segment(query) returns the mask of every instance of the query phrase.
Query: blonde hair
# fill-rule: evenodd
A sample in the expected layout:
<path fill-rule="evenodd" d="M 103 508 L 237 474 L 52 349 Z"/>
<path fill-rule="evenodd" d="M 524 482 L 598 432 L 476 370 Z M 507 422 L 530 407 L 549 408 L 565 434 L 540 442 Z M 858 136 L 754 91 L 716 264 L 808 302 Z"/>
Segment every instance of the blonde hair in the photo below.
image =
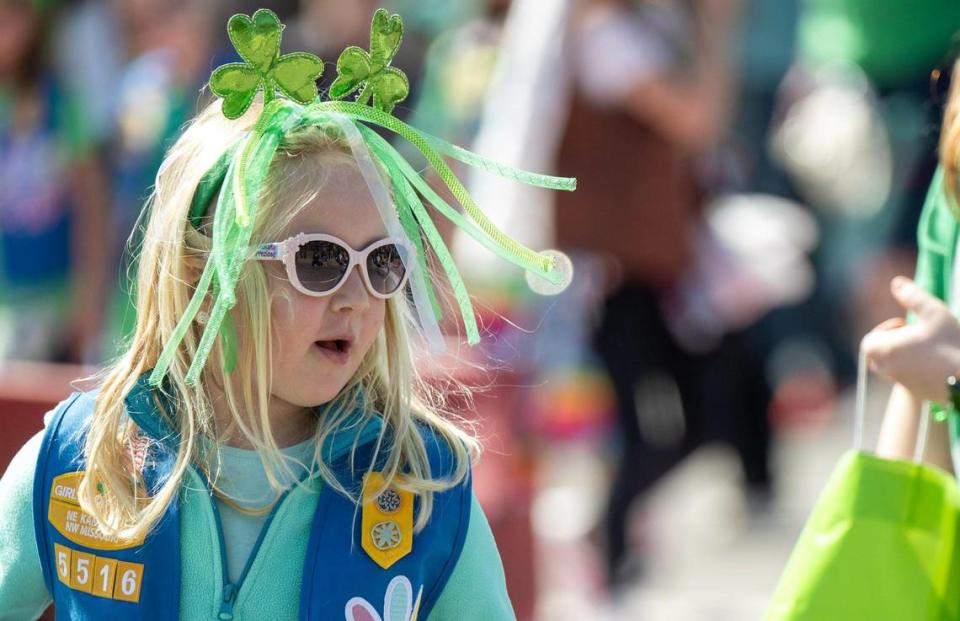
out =
<path fill-rule="evenodd" d="M 960 61 L 956 61 L 953 66 L 947 102 L 944 113 L 939 146 L 940 161 L 943 173 L 944 190 L 954 214 L 960 219 L 960 201 L 960 188 L 958 188 L 958 166 L 960 166 Z"/>
<path fill-rule="evenodd" d="M 248 261 L 237 285 L 237 304 L 231 313 L 239 329 L 236 369 L 223 375 L 224 353 L 218 339 L 197 387 L 186 384 L 186 375 L 203 330 L 196 324 L 188 331 L 169 368 L 164 386 L 172 411 L 164 413 L 179 442 L 170 474 L 155 490 L 145 490 L 129 454 L 139 430 L 126 413 L 124 399 L 142 375 L 155 365 L 162 349 L 193 295 L 195 282 L 211 247 L 211 240 L 188 223 L 188 214 L 196 187 L 207 170 L 254 125 L 262 107 L 257 101 L 242 118 L 232 122 L 221 115 L 219 101 L 203 110 L 172 147 L 162 165 L 147 207 L 147 220 L 136 281 L 138 317 L 129 348 L 105 373 L 85 442 L 87 471 L 79 490 L 81 506 L 97 520 L 105 533 L 132 539 L 143 537 L 167 510 L 191 464 L 202 464 L 201 437 L 218 443 L 225 430 L 216 428 L 210 396 L 203 386 L 220 381 L 232 422 L 259 453 L 271 485 L 279 492 L 283 487 L 277 472 L 288 468 L 269 426 L 271 295 L 261 263 Z M 416 370 L 407 327 L 415 324 L 404 295 L 387 300 L 383 328 L 339 398 L 322 406 L 316 422 L 314 460 L 325 484 L 357 500 L 338 480 L 320 453 L 325 439 L 342 427 L 362 397 L 365 407 L 361 426 L 377 415 L 385 423 L 376 447 L 387 484 L 414 492 L 422 500 L 416 528 L 424 527 L 432 510 L 432 494 L 463 482 L 480 445 L 447 406 L 447 395 L 425 382 Z M 310 127 L 287 135 L 272 162 L 254 225 L 253 242 L 275 241 L 298 211 L 306 206 L 323 186 L 333 166 L 356 162 L 333 122 L 329 127 Z M 443 479 L 432 473 L 419 425 L 428 425 L 448 444 L 453 456 L 452 471 Z M 447 385 L 470 397 L 466 387 L 448 378 Z"/>

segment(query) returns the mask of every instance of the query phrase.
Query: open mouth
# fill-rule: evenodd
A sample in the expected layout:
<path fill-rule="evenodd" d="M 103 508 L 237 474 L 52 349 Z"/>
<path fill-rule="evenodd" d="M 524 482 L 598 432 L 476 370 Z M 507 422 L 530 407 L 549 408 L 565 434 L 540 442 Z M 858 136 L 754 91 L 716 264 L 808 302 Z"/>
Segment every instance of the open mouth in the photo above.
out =
<path fill-rule="evenodd" d="M 315 342 L 315 345 L 325 352 L 332 354 L 340 354 L 345 355 L 349 353 L 350 347 L 350 341 L 339 339 L 334 340 L 324 340 Z"/>

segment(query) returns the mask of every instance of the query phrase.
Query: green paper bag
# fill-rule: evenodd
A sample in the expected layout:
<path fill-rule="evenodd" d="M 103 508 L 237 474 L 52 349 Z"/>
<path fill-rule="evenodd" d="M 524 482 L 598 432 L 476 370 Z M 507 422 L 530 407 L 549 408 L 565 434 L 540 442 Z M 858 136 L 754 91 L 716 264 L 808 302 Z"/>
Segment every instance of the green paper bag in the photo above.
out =
<path fill-rule="evenodd" d="M 938 621 L 960 620 L 960 493 L 952 476 L 936 468 L 907 461 L 885 460 L 861 451 L 851 451 L 843 457 L 822 493 L 792 553 L 764 619 L 768 621 Z"/>
<path fill-rule="evenodd" d="M 960 490 L 954 477 L 936 467 L 921 464 L 929 422 L 929 406 L 924 407 L 913 461 L 887 460 L 861 450 L 865 414 L 866 388 L 866 360 L 861 352 L 857 394 L 854 448 L 842 458 L 821 494 L 797 542 L 767 610 L 765 621 L 960 621 Z"/>

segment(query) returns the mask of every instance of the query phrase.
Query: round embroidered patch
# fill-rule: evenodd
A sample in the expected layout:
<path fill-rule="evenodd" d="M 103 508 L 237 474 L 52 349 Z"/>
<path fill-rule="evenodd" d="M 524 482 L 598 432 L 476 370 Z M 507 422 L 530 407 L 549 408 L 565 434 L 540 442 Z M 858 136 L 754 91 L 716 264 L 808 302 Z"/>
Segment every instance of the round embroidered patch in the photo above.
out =
<path fill-rule="evenodd" d="M 374 525 L 371 531 L 371 536 L 374 546 L 380 550 L 388 550 L 396 547 L 401 543 L 402 535 L 398 524 L 393 521 L 384 521 Z"/>
<path fill-rule="evenodd" d="M 386 490 L 377 497 L 377 507 L 384 513 L 392 513 L 398 510 L 401 503 L 401 499 L 398 493 L 392 490 Z"/>

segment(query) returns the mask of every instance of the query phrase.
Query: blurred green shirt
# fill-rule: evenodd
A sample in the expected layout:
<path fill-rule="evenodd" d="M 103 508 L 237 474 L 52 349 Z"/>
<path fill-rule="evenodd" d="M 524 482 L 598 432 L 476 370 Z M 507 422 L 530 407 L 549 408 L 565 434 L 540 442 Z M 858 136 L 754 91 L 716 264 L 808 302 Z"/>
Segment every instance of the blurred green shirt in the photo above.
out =
<path fill-rule="evenodd" d="M 850 63 L 859 66 L 879 88 L 889 87 L 922 79 L 941 63 L 950 49 L 952 36 L 960 29 L 960 2 L 954 0 L 807 0 L 802 7 L 798 33 L 799 57 L 812 64 Z"/>

